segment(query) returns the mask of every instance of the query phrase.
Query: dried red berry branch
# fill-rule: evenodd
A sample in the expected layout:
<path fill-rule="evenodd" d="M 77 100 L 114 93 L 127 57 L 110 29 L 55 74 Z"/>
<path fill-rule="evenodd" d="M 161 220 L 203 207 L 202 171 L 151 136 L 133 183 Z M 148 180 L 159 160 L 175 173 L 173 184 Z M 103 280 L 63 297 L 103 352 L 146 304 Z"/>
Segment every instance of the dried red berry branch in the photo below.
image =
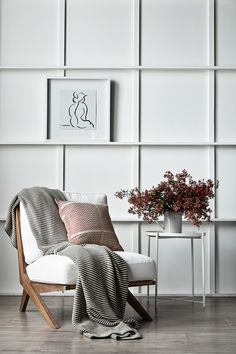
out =
<path fill-rule="evenodd" d="M 121 199 L 127 197 L 128 201 L 131 205 L 128 210 L 129 213 L 136 214 L 144 220 L 150 222 L 156 222 L 161 215 L 168 211 L 177 212 L 181 212 L 186 219 L 192 222 L 192 224 L 198 227 L 201 225 L 204 220 L 210 221 L 211 220 L 210 216 L 212 211 L 209 206 L 209 200 L 215 197 L 214 191 L 219 185 L 219 181 L 214 182 L 210 179 L 206 180 L 202 179 L 197 181 L 193 180 L 192 176 L 184 169 L 183 171 L 174 175 L 171 171 L 166 171 L 164 175 L 164 180 L 157 185 L 143 191 L 136 187 L 132 189 L 119 191 L 115 193 L 115 196 Z"/>

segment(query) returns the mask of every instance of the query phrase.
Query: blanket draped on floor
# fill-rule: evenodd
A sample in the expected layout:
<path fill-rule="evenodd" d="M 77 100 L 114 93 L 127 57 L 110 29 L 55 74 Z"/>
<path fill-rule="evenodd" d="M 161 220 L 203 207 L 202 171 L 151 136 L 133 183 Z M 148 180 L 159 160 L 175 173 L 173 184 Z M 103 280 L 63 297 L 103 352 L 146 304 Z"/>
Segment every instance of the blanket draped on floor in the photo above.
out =
<path fill-rule="evenodd" d="M 39 249 L 43 251 L 45 255 L 54 254 L 67 256 L 73 260 L 78 270 L 78 275 L 74 300 L 72 316 L 72 324 L 85 336 L 91 338 L 101 338 L 110 337 L 114 339 L 136 339 L 141 337 L 137 330 L 131 326 L 135 326 L 135 321 L 131 320 L 123 321 L 128 291 L 128 270 L 126 262 L 114 252 L 104 246 L 85 244 L 87 245 L 75 245 L 68 242 L 65 227 L 60 218 L 55 199 L 66 200 L 63 194 L 60 190 L 55 190 L 42 187 L 31 187 L 33 188 L 24 189 L 14 198 L 10 204 L 5 226 L 5 230 L 9 236 L 14 247 L 17 247 L 15 220 L 15 209 L 20 202 L 24 205 L 31 229 L 36 240 Z"/>

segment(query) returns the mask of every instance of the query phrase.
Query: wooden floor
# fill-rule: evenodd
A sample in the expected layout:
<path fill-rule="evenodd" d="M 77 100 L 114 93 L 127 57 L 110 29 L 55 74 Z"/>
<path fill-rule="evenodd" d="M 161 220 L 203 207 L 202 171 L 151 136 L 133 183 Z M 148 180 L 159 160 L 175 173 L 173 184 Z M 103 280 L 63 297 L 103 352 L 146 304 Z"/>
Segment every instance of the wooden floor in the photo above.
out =
<path fill-rule="evenodd" d="M 94 353 L 98 354 L 129 353 L 140 353 L 183 354 L 187 353 L 192 354 L 202 353 L 236 354 L 236 298 L 207 298 L 206 309 L 202 309 L 202 305 L 176 301 L 159 300 L 157 316 L 155 318 L 154 300 L 150 298 L 149 310 L 154 319 L 152 322 L 140 321 L 140 332 L 143 336 L 142 340 L 126 341 L 115 341 L 110 339 L 90 340 L 84 338 L 74 330 L 71 324 L 72 297 L 45 297 L 46 302 L 53 311 L 62 326 L 59 330 L 50 329 L 39 313 L 35 309 L 34 305 L 30 302 L 26 313 L 18 312 L 20 297 L 12 297 L 1 296 L 0 301 L 0 353 L 18 354 L 23 352 L 30 353 L 74 353 L 85 354 Z M 131 308 L 127 305 L 126 317 L 130 316 L 138 318 Z M 147 306 L 146 297 L 140 298 L 143 305 Z"/>

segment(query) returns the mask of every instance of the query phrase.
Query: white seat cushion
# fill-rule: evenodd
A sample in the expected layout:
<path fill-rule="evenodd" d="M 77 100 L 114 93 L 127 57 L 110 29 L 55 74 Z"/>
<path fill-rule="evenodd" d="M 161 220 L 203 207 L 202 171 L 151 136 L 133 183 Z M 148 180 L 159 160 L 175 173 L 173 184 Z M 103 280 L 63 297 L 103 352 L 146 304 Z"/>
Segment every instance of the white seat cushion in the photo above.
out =
<path fill-rule="evenodd" d="M 68 285 L 76 283 L 77 277 L 77 272 L 76 267 L 72 260 L 66 256 L 54 255 L 46 255 L 48 256 L 43 256 L 37 259 L 26 268 L 28 275 L 31 281 L 47 283 L 62 284 Z M 153 280 L 156 279 L 156 269 L 155 262 L 149 257 L 137 253 L 117 251 L 116 253 L 120 255 L 124 259 L 128 265 L 129 275 L 129 281 Z"/>
<path fill-rule="evenodd" d="M 52 255 L 46 255 L 48 256 L 43 256 L 37 259 L 26 267 L 26 270 L 30 280 L 37 282 L 49 283 L 58 284 L 76 284 L 76 267 L 72 260 L 68 256 Z"/>
<path fill-rule="evenodd" d="M 156 265 L 153 259 L 152 258 L 145 255 L 133 252 L 127 252 L 117 251 L 116 253 L 122 257 L 126 262 L 128 264 L 129 276 L 129 281 L 155 280 L 156 278 Z"/>

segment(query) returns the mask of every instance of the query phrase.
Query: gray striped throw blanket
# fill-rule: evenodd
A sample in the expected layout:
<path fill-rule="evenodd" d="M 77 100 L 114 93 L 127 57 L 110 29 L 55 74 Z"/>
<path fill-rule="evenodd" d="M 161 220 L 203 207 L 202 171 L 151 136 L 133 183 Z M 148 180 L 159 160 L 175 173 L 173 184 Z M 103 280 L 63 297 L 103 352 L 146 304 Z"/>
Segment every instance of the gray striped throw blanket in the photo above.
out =
<path fill-rule="evenodd" d="M 109 337 L 115 339 L 136 339 L 141 337 L 137 330 L 134 328 L 135 324 L 134 320 L 123 321 L 127 297 L 128 287 L 128 270 L 127 265 L 123 259 L 105 246 L 93 245 L 73 245 L 68 242 L 65 228 L 63 222 L 61 221 L 55 199 L 65 200 L 63 193 L 58 190 L 54 190 L 41 187 L 33 187 L 28 189 L 24 189 L 15 197 L 10 205 L 5 226 L 5 230 L 9 236 L 14 247 L 17 247 L 15 224 L 15 209 L 21 201 L 24 205 L 31 228 L 37 242 L 38 247 L 44 252 L 44 255 L 53 254 L 67 256 L 73 260 L 78 270 L 78 276 L 74 300 L 72 316 L 72 322 L 79 332 L 89 338 L 104 338 Z"/>

